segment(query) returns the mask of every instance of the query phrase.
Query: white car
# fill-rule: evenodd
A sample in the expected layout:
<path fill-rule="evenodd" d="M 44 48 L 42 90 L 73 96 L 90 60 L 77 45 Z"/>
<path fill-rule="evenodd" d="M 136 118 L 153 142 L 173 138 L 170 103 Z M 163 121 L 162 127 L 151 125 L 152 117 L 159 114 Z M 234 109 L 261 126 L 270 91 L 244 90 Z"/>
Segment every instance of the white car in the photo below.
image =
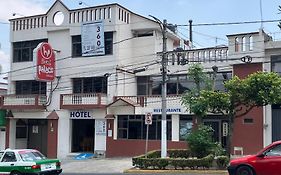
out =
<path fill-rule="evenodd" d="M 57 175 L 61 173 L 62 171 L 60 164 L 60 161 L 57 159 L 47 159 L 43 154 L 36 150 L 32 149 L 5 149 L 7 150 L 0 151 L 0 173 L 1 175 L 5 174 L 16 175 L 30 174 L 30 175 L 34 174 L 35 175 L 48 174 Z"/>

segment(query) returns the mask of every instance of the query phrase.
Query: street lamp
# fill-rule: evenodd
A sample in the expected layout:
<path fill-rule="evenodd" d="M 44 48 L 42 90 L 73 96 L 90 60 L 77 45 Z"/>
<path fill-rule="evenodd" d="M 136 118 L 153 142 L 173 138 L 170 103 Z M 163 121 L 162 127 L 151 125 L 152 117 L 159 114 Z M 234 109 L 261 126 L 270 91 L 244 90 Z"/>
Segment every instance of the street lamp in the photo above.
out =
<path fill-rule="evenodd" d="M 163 39 L 162 60 L 162 70 L 161 68 L 162 74 L 162 89 L 161 93 L 162 97 L 162 111 L 161 130 L 161 158 L 166 158 L 167 156 L 167 118 L 166 113 L 167 107 L 166 101 L 167 87 L 166 83 L 167 69 L 167 38 L 166 34 L 167 30 L 167 21 L 165 20 L 162 22 L 157 18 L 151 15 L 148 16 L 152 17 L 159 25 L 162 33 Z"/>
<path fill-rule="evenodd" d="M 89 7 L 89 5 L 82 1 L 79 1 L 79 5 L 83 5 L 83 4 L 88 7 Z"/>

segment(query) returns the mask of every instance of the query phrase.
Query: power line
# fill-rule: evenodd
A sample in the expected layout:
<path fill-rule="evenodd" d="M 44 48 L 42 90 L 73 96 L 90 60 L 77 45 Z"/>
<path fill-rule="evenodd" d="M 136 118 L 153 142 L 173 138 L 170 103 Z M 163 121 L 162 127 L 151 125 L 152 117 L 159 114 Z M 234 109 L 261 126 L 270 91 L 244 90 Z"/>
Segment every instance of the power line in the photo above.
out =
<path fill-rule="evenodd" d="M 257 21 L 249 21 L 233 22 L 225 22 L 209 23 L 203 23 L 193 24 L 191 25 L 195 27 L 200 26 L 218 26 L 233 25 L 239 25 L 250 24 L 263 23 L 267 23 L 280 22 L 280 20 L 261 20 Z M 187 24 L 179 24 L 181 25 L 176 25 L 179 26 L 190 26 Z"/>

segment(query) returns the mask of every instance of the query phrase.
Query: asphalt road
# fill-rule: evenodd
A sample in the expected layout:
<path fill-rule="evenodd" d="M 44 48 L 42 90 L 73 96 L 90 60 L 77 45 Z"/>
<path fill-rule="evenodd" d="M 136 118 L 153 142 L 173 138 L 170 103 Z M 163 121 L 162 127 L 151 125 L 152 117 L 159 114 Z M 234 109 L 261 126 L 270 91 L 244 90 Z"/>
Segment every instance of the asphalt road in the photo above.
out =
<path fill-rule="evenodd" d="M 63 173 L 60 175 L 138 175 L 142 174 L 147 175 L 154 175 L 157 173 L 148 173 L 150 174 L 146 173 Z M 156 174 L 165 175 L 184 175 L 182 174 L 189 175 L 201 175 L 197 173 L 193 174 L 181 173 L 158 173 Z M 223 175 L 221 174 L 203 174 L 206 175 Z"/>

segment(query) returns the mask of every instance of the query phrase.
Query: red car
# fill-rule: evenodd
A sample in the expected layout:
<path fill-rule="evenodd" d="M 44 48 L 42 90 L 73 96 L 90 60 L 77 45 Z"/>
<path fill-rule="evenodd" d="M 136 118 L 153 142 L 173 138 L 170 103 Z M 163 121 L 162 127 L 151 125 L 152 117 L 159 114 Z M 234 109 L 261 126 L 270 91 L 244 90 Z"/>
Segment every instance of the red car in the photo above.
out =
<path fill-rule="evenodd" d="M 263 149 L 255 155 L 252 155 L 239 158 L 231 160 L 229 165 L 228 167 L 228 171 L 230 175 L 281 175 L 281 141 L 276 141 Z"/>

